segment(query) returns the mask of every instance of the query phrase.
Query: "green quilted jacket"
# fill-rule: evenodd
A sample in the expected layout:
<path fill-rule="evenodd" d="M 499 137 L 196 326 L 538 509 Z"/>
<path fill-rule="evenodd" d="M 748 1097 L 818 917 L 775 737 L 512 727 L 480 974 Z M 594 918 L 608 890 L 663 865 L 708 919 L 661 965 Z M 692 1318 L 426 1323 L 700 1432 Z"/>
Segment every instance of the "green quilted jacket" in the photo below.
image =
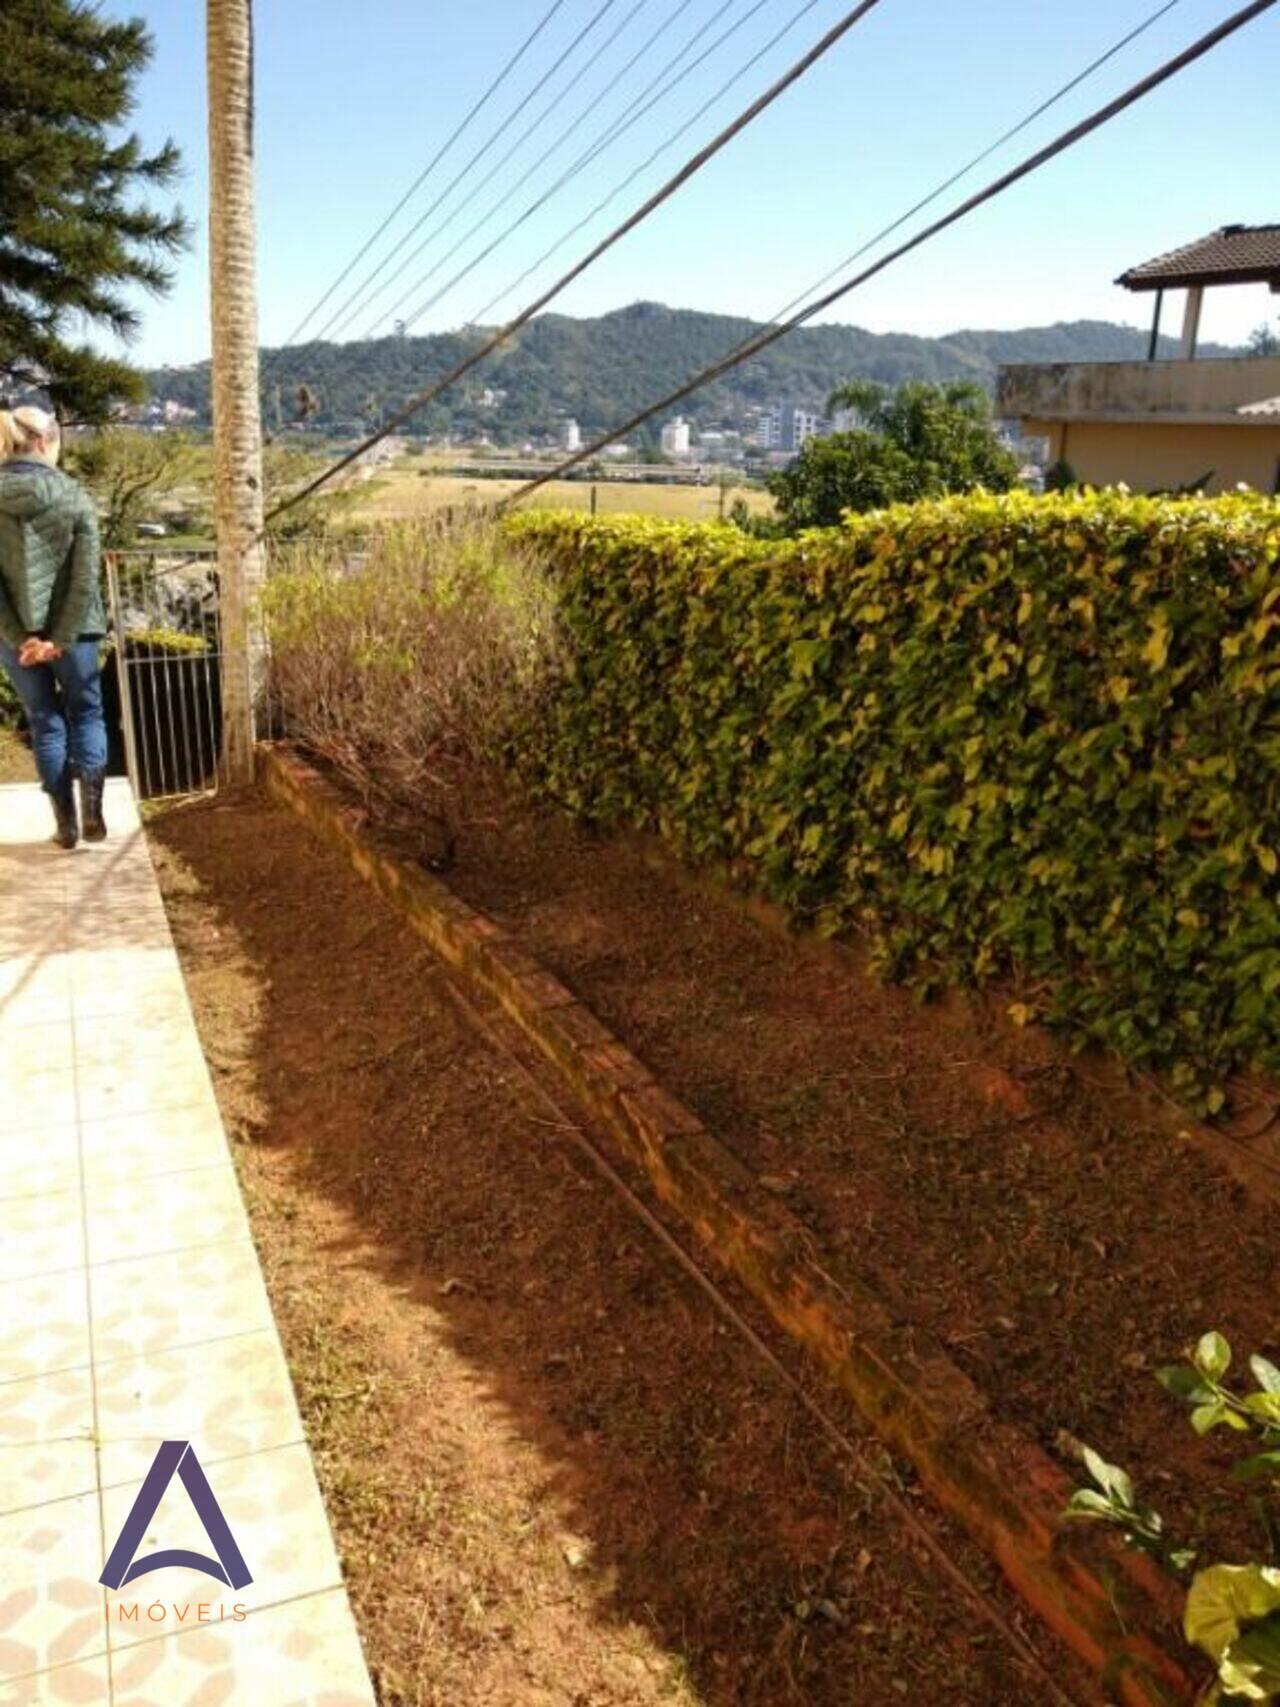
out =
<path fill-rule="evenodd" d="M 100 556 L 96 510 L 87 493 L 68 474 L 36 460 L 11 460 L 0 464 L 0 637 L 16 648 L 28 635 L 39 635 L 64 648 L 80 637 L 99 636 L 106 632 L 100 583 Z"/>

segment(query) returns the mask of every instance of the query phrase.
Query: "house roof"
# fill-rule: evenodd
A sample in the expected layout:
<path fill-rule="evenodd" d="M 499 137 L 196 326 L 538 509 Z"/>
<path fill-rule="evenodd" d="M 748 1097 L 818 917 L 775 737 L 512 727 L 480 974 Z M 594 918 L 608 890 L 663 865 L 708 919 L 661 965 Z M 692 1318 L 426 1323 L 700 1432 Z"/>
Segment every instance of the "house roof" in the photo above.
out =
<path fill-rule="evenodd" d="M 1241 406 L 1236 412 L 1242 415 L 1253 417 L 1274 417 L 1280 420 L 1280 395 Z"/>
<path fill-rule="evenodd" d="M 1268 282 L 1273 290 L 1280 291 L 1280 223 L 1256 226 L 1228 225 L 1208 235 L 1125 271 L 1116 282 L 1133 291 L 1240 283 Z"/>

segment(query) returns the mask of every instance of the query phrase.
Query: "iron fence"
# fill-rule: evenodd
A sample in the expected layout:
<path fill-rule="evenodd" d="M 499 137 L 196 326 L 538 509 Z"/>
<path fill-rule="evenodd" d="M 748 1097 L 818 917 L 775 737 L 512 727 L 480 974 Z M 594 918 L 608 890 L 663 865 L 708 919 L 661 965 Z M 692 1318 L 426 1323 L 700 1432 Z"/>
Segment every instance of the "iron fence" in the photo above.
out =
<path fill-rule="evenodd" d="M 113 632 L 104 667 L 104 689 L 115 737 L 112 769 L 125 769 L 140 800 L 215 792 L 221 741 L 221 674 L 223 659 L 216 559 L 214 550 L 188 551 L 160 548 L 109 552 L 106 563 Z"/>

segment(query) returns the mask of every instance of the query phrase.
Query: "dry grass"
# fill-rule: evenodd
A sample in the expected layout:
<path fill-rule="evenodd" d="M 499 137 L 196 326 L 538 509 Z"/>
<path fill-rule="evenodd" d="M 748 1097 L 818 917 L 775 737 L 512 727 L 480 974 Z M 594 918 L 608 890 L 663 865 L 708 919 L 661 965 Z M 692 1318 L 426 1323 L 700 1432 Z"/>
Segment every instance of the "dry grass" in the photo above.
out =
<path fill-rule="evenodd" d="M 523 481 L 467 478 L 429 471 L 429 467 L 416 460 L 398 465 L 371 483 L 354 502 L 349 514 L 352 520 L 362 522 L 419 516 L 444 507 L 498 502 L 518 489 Z M 714 521 L 720 512 L 720 488 L 643 483 L 598 483 L 596 487 L 599 513 L 641 513 L 694 521 Z M 591 487 L 587 482 L 558 481 L 542 489 L 531 501 L 544 507 L 589 510 Z M 735 486 L 725 493 L 725 510 L 741 497 L 753 513 L 771 513 L 774 501 L 764 492 Z"/>

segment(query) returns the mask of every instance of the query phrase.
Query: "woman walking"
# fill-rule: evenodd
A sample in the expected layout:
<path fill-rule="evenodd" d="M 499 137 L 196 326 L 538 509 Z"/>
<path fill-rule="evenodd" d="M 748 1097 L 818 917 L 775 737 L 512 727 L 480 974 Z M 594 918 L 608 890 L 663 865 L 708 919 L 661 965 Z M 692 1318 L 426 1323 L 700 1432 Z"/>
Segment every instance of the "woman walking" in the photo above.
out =
<path fill-rule="evenodd" d="M 86 491 L 59 469 L 60 431 L 56 418 L 36 407 L 0 412 L 0 660 L 26 712 L 40 781 L 52 800 L 56 823 L 55 839 L 62 848 L 74 848 L 81 833 L 87 841 L 100 841 L 107 835 L 103 814 L 103 788 L 107 749 L 99 669 L 99 649 L 105 626 L 100 587 L 100 558 L 96 510 Z M 81 815 L 78 820 L 72 783 L 79 775 Z"/>

